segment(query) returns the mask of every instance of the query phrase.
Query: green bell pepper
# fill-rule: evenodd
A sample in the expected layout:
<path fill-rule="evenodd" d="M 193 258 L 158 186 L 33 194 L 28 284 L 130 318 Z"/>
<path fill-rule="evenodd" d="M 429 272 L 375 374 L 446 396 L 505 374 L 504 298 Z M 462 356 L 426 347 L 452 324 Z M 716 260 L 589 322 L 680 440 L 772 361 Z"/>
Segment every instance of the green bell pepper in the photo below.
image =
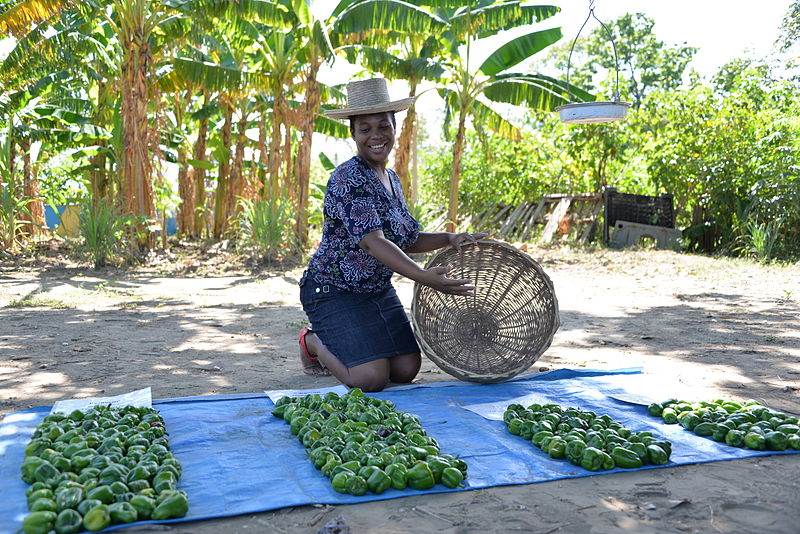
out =
<path fill-rule="evenodd" d="M 172 471 L 162 471 L 155 476 L 152 482 L 152 486 L 155 491 L 159 493 L 165 490 L 173 490 L 177 488 L 177 479 Z"/>
<path fill-rule="evenodd" d="M 603 469 L 605 460 L 603 451 L 594 447 L 588 446 L 584 449 L 581 464 L 582 467 L 590 471 L 598 471 Z"/>
<path fill-rule="evenodd" d="M 550 457 L 556 459 L 560 459 L 565 457 L 565 451 L 567 443 L 564 439 L 558 437 L 551 440 L 550 441 L 546 452 L 548 453 Z"/>
<path fill-rule="evenodd" d="M 57 534 L 73 534 L 83 530 L 83 519 L 80 513 L 73 509 L 65 509 L 60 512 L 57 517 L 54 526 L 54 528 Z"/>
<path fill-rule="evenodd" d="M 663 420 L 666 424 L 672 424 L 677 423 L 677 414 L 675 410 L 671 408 L 664 408 L 661 415 Z"/>
<path fill-rule="evenodd" d="M 565 448 L 565 456 L 569 462 L 575 465 L 581 465 L 583 453 L 587 445 L 583 441 L 576 439 L 568 442 Z"/>
<path fill-rule="evenodd" d="M 647 408 L 648 412 L 651 416 L 660 417 L 661 417 L 663 412 L 664 408 L 661 404 L 657 403 L 652 403 Z"/>
<path fill-rule="evenodd" d="M 460 486 L 465 476 L 457 469 L 453 467 L 448 467 L 443 470 L 441 478 L 441 483 L 447 487 L 452 489 Z"/>
<path fill-rule="evenodd" d="M 391 463 L 386 467 L 385 472 L 391 479 L 391 487 L 398 490 L 406 489 L 407 485 L 407 467 L 401 463 Z"/>
<path fill-rule="evenodd" d="M 647 445 L 641 442 L 629 442 L 622 445 L 623 447 L 632 451 L 636 453 L 642 461 L 645 464 L 648 460 Z"/>
<path fill-rule="evenodd" d="M 549 431 L 540 431 L 535 433 L 534 433 L 531 439 L 532 444 L 540 448 L 543 440 L 548 437 L 553 437 L 553 433 Z"/>
<path fill-rule="evenodd" d="M 56 512 L 58 508 L 56 503 L 54 499 L 48 498 L 39 498 L 32 502 L 29 506 L 30 511 L 34 512 L 39 511 L 47 511 Z"/>
<path fill-rule="evenodd" d="M 341 493 L 347 493 L 347 482 L 349 478 L 354 475 L 348 470 L 342 471 L 336 474 L 332 477 L 331 482 L 332 487 L 336 492 Z"/>
<path fill-rule="evenodd" d="M 135 495 L 128 503 L 135 508 L 137 512 L 137 516 L 138 520 L 145 520 L 150 519 L 152 513 L 156 506 L 155 500 L 143 495 Z"/>
<path fill-rule="evenodd" d="M 88 511 L 84 516 L 83 521 L 83 525 L 86 530 L 93 531 L 98 531 L 103 529 L 110 525 L 111 521 L 109 507 L 105 504 L 100 504 Z"/>
<path fill-rule="evenodd" d="M 85 499 L 78 505 L 77 510 L 84 517 L 90 510 L 99 505 L 103 504 L 100 500 L 94 499 Z"/>
<path fill-rule="evenodd" d="M 415 489 L 422 490 L 426 490 L 432 488 L 436 483 L 432 471 L 426 462 L 421 461 L 413 465 L 407 472 L 407 479 L 408 485 Z"/>
<path fill-rule="evenodd" d="M 35 500 L 44 499 L 48 499 L 55 500 L 55 496 L 53 491 L 47 487 L 42 487 L 27 495 L 27 504 L 29 508 Z M 42 484 L 41 482 L 36 484 Z"/>
<path fill-rule="evenodd" d="M 104 504 L 109 504 L 115 501 L 115 495 L 111 489 L 109 485 L 101 485 L 94 488 L 87 493 L 86 498 L 91 499 L 95 499 L 100 501 Z"/>
<path fill-rule="evenodd" d="M 712 436 L 717 427 L 717 423 L 704 421 L 696 425 L 693 429 L 694 433 L 700 436 Z"/>
<path fill-rule="evenodd" d="M 369 491 L 376 494 L 380 494 L 387 490 L 392 484 L 391 477 L 379 468 L 375 467 L 375 468 L 366 480 Z"/>
<path fill-rule="evenodd" d="M 326 462 L 321 468 L 321 472 L 326 478 L 331 478 L 336 474 L 332 472 L 335 468 L 341 465 L 341 460 L 336 454 L 327 455 L 329 456 Z"/>
<path fill-rule="evenodd" d="M 115 502 L 108 506 L 110 516 L 112 524 L 121 524 L 135 522 L 138 517 L 138 510 L 128 502 Z"/>
<path fill-rule="evenodd" d="M 57 516 L 55 512 L 51 511 L 35 511 L 26 515 L 22 522 L 22 531 L 26 534 L 47 534 L 53 529 Z"/>
<path fill-rule="evenodd" d="M 786 449 L 788 444 L 788 439 L 786 435 L 782 431 L 775 431 L 769 432 L 765 435 L 766 449 L 773 451 L 782 451 Z"/>
<path fill-rule="evenodd" d="M 667 463 L 669 459 L 669 456 L 665 450 L 660 446 L 655 444 L 647 445 L 646 452 L 647 450 L 647 460 L 651 463 L 655 465 L 663 465 Z"/>
<path fill-rule="evenodd" d="M 428 456 L 425 460 L 434 476 L 434 479 L 437 483 L 441 481 L 442 473 L 445 468 L 450 467 L 450 464 L 446 460 L 439 456 L 431 455 L 433 456 Z"/>
<path fill-rule="evenodd" d="M 45 461 L 40 462 L 33 472 L 33 478 L 35 481 L 53 484 L 57 482 L 57 479 L 61 473 L 51 462 L 45 460 Z M 23 462 L 23 471 L 26 463 Z M 24 477 L 24 470 L 23 475 Z"/>
<path fill-rule="evenodd" d="M 352 475 L 347 479 L 346 483 L 347 493 L 356 496 L 361 496 L 366 494 L 368 489 L 368 484 L 366 480 L 362 477 L 357 475 Z"/>
<path fill-rule="evenodd" d="M 112 464 L 101 470 L 98 479 L 101 485 L 109 485 L 117 481 L 125 481 L 129 470 L 120 464 Z"/>
<path fill-rule="evenodd" d="M 745 433 L 740 430 L 731 430 L 726 433 L 725 439 L 725 443 L 730 446 L 739 447 L 744 447 L 744 443 Z"/>
<path fill-rule="evenodd" d="M 25 457 L 34 456 L 39 456 L 46 449 L 50 447 L 52 443 L 51 440 L 43 438 L 34 438 L 27 444 L 25 450 L 24 455 Z"/>
<path fill-rule="evenodd" d="M 151 515 L 151 519 L 159 520 L 184 517 L 188 511 L 189 505 L 187 497 L 185 493 L 181 491 L 175 491 L 159 503 L 153 511 Z"/>
<path fill-rule="evenodd" d="M 615 447 L 611 453 L 611 457 L 614 461 L 614 463 L 617 467 L 628 468 L 635 468 L 642 467 L 643 462 L 640 456 L 635 452 L 629 449 L 622 447 Z"/>
<path fill-rule="evenodd" d="M 764 435 L 754 432 L 748 432 L 744 437 L 744 446 L 750 449 L 755 450 L 766 450 L 766 439 Z"/>
<path fill-rule="evenodd" d="M 75 509 L 84 498 L 84 490 L 80 487 L 71 487 L 59 492 L 56 497 L 56 503 L 59 512 L 71 508 Z"/>

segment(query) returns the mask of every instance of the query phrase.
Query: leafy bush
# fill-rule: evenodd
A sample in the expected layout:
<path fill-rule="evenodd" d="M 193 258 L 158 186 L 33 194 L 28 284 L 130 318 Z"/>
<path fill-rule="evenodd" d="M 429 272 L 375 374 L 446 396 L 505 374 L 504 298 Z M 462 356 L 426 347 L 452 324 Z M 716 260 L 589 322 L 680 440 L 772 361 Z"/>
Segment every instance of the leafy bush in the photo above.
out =
<path fill-rule="evenodd" d="M 274 259 L 299 253 L 299 246 L 293 231 L 294 225 L 291 203 L 286 199 L 280 198 L 276 199 L 272 198 L 266 200 L 260 200 L 240 199 L 241 214 L 238 220 L 238 249 L 242 252 L 251 254 L 270 265 Z"/>
<path fill-rule="evenodd" d="M 101 198 L 94 201 L 86 201 L 81 206 L 80 228 L 81 238 L 76 247 L 81 252 L 85 254 L 94 264 L 95 269 L 106 266 L 109 259 L 113 258 L 122 251 L 125 243 L 123 238 L 127 227 L 129 226 L 130 218 L 123 216 L 110 199 Z"/>

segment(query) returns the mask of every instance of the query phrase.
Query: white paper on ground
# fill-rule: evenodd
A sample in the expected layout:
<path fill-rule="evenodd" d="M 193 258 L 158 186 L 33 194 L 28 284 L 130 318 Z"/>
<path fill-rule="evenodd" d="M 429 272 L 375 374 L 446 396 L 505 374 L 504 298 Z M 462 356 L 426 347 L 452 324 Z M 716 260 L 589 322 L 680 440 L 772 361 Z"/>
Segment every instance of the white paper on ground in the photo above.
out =
<path fill-rule="evenodd" d="M 277 403 L 278 400 L 283 397 L 302 397 L 314 394 L 324 395 L 329 392 L 333 392 L 343 396 L 349 389 L 343 385 L 339 385 L 338 386 L 323 388 L 309 389 L 274 390 L 265 392 L 273 403 Z"/>
<path fill-rule="evenodd" d="M 526 407 L 534 403 L 541 404 L 547 404 L 552 402 L 550 399 L 537 393 L 533 393 L 510 399 L 506 399 L 501 401 L 486 403 L 482 403 L 463 406 L 464 409 L 471 411 L 489 420 L 503 420 L 503 415 L 507 407 L 511 404 L 520 404 Z"/>
<path fill-rule="evenodd" d="M 70 399 L 56 402 L 52 408 L 50 413 L 69 413 L 75 410 L 86 412 L 96 406 L 103 405 L 109 405 L 113 408 L 117 408 L 125 406 L 144 407 L 152 407 L 152 398 L 151 387 L 147 387 L 139 390 L 115 396 L 79 399 Z"/>

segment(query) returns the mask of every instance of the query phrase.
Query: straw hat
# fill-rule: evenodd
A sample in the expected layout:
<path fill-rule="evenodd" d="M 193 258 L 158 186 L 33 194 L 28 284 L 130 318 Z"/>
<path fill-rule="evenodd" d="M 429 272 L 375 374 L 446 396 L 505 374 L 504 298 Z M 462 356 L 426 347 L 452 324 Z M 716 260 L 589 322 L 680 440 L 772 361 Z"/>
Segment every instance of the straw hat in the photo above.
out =
<path fill-rule="evenodd" d="M 403 110 L 408 109 L 415 101 L 417 97 L 413 97 L 392 101 L 389 96 L 387 83 L 384 78 L 374 78 L 370 79 L 348 82 L 347 89 L 347 108 L 323 111 L 325 116 L 338 119 L 345 119 L 351 116 Z"/>

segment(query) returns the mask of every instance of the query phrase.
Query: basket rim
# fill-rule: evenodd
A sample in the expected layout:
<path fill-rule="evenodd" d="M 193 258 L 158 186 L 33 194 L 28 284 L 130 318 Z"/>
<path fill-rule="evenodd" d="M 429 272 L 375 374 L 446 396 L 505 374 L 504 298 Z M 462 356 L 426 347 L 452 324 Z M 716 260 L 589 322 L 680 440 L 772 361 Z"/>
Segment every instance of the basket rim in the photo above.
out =
<path fill-rule="evenodd" d="M 551 293 L 553 318 L 552 326 L 546 335 L 542 337 L 543 343 L 538 351 L 518 366 L 503 373 L 477 373 L 454 367 L 437 355 L 428 342 L 419 334 L 420 330 L 419 324 L 417 319 L 419 294 L 424 286 L 415 281 L 411 309 L 411 320 L 415 336 L 424 354 L 440 368 L 455 377 L 463 380 L 484 383 L 500 382 L 511 378 L 523 372 L 535 363 L 539 358 L 551 345 L 555 334 L 561 325 L 558 302 L 552 281 L 532 256 L 507 243 L 492 239 L 482 239 L 477 241 L 476 245 L 488 245 L 504 249 L 520 258 L 536 271 Z M 452 253 L 452 247 L 447 247 L 436 252 L 427 262 L 425 268 L 433 267 L 441 256 Z"/>

